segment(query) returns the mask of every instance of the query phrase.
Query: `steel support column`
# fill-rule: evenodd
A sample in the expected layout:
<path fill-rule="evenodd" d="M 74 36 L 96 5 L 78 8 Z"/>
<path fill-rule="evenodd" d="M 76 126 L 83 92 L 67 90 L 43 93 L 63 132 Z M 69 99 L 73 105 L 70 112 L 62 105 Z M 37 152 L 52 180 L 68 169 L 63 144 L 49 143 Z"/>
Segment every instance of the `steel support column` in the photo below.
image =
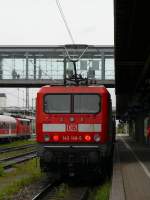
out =
<path fill-rule="evenodd" d="M 105 81 L 105 59 L 104 52 L 102 52 L 101 55 L 101 68 L 102 66 L 101 70 L 102 76 L 101 76 L 103 81 L 104 79 Z"/>
<path fill-rule="evenodd" d="M 3 79 L 3 69 L 2 64 L 3 60 L 4 59 L 0 58 L 0 79 Z"/>
<path fill-rule="evenodd" d="M 29 66 L 28 53 L 26 53 L 26 79 L 30 78 L 29 77 L 29 72 L 28 74 L 29 70 Z"/>
<path fill-rule="evenodd" d="M 26 80 L 30 79 L 29 78 L 29 72 L 28 74 L 29 70 L 29 66 L 28 53 L 26 53 Z M 26 88 L 26 108 L 29 109 L 29 88 Z"/>
<path fill-rule="evenodd" d="M 36 57 L 34 57 L 34 80 L 36 80 Z"/>
<path fill-rule="evenodd" d="M 66 83 L 66 72 L 67 62 L 67 58 L 65 57 L 63 61 L 64 67 L 64 86 Z"/>
<path fill-rule="evenodd" d="M 29 109 L 29 88 L 26 88 L 26 109 Z"/>

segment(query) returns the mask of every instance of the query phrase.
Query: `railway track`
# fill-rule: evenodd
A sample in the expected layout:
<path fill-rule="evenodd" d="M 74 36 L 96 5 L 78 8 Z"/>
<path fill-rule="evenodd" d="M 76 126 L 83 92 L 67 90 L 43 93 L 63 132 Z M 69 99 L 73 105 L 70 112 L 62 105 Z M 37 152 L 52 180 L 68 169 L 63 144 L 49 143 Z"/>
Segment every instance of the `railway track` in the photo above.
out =
<path fill-rule="evenodd" d="M 89 187 L 71 187 L 69 190 L 69 194 L 63 199 L 65 200 L 87 200 L 88 199 L 89 191 Z"/>
<path fill-rule="evenodd" d="M 55 181 L 54 183 L 52 183 L 48 184 L 45 188 L 44 187 L 42 191 L 41 189 L 41 192 L 40 192 L 33 197 L 32 200 L 42 200 L 53 190 L 56 185 Z"/>
<path fill-rule="evenodd" d="M 43 189 L 43 190 L 34 197 L 33 196 L 32 200 L 86 200 L 88 199 L 88 195 L 89 189 L 88 187 L 71 187 L 69 188 L 69 192 L 64 196 L 66 197 L 60 196 L 57 194 L 57 188 L 55 188 L 60 186 L 60 182 L 59 184 L 57 183 L 53 183 L 48 185 Z"/>
<path fill-rule="evenodd" d="M 34 147 L 36 147 L 36 144 L 28 144 L 26 145 L 19 146 L 9 147 L 1 147 L 0 149 L 0 153 L 7 153 L 8 152 L 17 151 L 29 148 Z"/>
<path fill-rule="evenodd" d="M 0 159 L 0 164 L 4 167 L 2 168 L 7 169 L 11 168 L 16 164 L 18 164 L 29 160 L 35 157 L 37 157 L 36 151 L 35 150 L 27 153 L 25 153 L 15 156 L 2 159 Z"/>

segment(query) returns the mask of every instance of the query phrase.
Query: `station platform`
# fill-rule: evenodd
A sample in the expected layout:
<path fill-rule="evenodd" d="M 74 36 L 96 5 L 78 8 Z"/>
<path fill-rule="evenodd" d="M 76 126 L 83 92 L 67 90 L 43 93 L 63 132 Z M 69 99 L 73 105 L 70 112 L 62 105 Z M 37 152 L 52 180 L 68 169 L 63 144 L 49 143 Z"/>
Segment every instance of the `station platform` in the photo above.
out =
<path fill-rule="evenodd" d="M 117 136 L 115 147 L 114 156 L 113 174 L 112 181 L 112 187 L 109 200 L 150 200 L 150 146 L 142 145 L 138 144 L 132 139 L 128 136 Z"/>

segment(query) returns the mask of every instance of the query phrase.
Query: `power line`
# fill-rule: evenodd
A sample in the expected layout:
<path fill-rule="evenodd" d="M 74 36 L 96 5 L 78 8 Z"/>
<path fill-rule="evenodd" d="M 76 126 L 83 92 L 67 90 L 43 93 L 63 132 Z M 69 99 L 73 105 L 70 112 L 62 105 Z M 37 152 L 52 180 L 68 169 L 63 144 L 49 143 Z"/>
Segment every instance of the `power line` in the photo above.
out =
<path fill-rule="evenodd" d="M 56 3 L 58 7 L 59 11 L 64 22 L 66 28 L 70 37 L 73 44 L 75 44 L 75 42 L 72 34 L 66 19 L 64 14 L 63 11 L 63 10 L 59 1 L 60 0 L 56 0 Z"/>

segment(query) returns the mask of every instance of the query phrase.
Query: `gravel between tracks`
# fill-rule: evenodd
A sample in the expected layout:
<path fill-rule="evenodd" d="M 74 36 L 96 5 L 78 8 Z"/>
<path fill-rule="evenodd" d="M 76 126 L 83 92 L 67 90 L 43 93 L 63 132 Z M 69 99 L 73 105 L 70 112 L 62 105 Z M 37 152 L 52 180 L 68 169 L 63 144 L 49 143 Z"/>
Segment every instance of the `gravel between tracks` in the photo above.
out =
<path fill-rule="evenodd" d="M 37 191 L 40 192 L 47 182 L 46 178 L 41 179 L 43 180 L 38 181 L 27 186 L 26 186 L 20 190 L 17 194 L 13 196 L 12 200 L 31 200 L 37 193 Z"/>

